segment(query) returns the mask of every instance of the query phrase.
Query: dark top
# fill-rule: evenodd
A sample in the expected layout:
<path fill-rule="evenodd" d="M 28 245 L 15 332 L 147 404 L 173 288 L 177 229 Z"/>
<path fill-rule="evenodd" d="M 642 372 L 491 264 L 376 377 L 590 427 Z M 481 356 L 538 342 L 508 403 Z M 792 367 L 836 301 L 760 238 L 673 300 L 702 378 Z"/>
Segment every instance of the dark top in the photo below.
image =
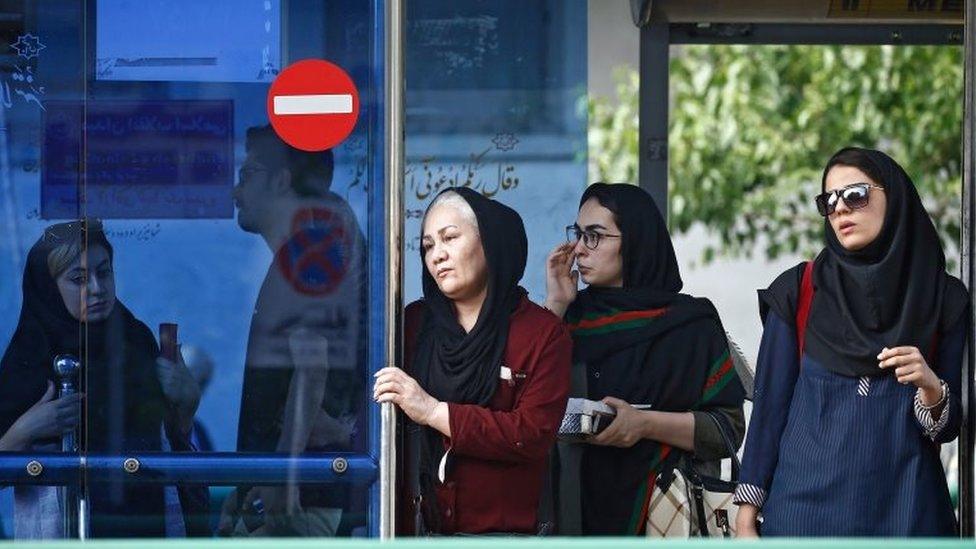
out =
<path fill-rule="evenodd" d="M 333 194 L 295 212 L 291 236 L 277 252 L 261 286 L 251 321 L 246 354 L 237 447 L 240 452 L 277 452 L 282 433 L 289 393 L 296 370 L 291 341 L 294 336 L 312 336 L 326 341 L 327 348 L 313 348 L 311 383 L 324 383 L 320 393 L 321 409 L 335 420 L 353 426 L 349 436 L 332 436 L 320 444 L 313 438 L 304 450 L 312 452 L 364 452 L 367 446 L 366 403 L 364 389 L 366 380 L 367 354 L 365 250 L 361 232 L 353 214 L 346 203 Z M 348 505 L 348 485 L 342 484 L 302 487 L 300 499 L 303 506 L 341 508 Z"/>
<path fill-rule="evenodd" d="M 751 503 L 763 509 L 763 535 L 808 535 L 831 536 L 860 535 L 953 535 L 954 519 L 939 455 L 939 445 L 957 437 L 961 418 L 961 363 L 965 340 L 965 320 L 961 321 L 940 339 L 937 361 L 929 365 L 948 386 L 948 399 L 938 421 L 932 422 L 930 414 L 917 406 L 914 385 L 900 386 L 892 375 L 851 377 L 834 373 L 805 353 L 799 361 L 794 327 L 774 313 L 767 315 L 758 359 L 753 412 L 745 446 L 737 501 Z"/>

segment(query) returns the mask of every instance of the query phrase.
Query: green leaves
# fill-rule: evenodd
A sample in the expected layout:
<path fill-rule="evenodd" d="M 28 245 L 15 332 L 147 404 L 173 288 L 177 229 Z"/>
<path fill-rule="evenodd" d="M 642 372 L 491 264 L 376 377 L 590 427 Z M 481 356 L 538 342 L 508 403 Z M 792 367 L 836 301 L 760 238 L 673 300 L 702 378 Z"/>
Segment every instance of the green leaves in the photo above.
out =
<path fill-rule="evenodd" d="M 855 145 L 884 149 L 906 168 L 931 214 L 953 264 L 959 252 L 961 191 L 961 143 L 963 104 L 963 51 L 953 46 L 694 46 L 674 48 L 670 70 L 671 94 L 669 142 L 669 224 L 676 235 L 701 222 L 717 239 L 716 254 L 749 258 L 754 250 L 771 259 L 786 253 L 814 254 L 822 245 L 823 223 L 812 202 L 819 189 L 822 166 L 833 152 L 844 146 Z M 634 70 L 617 70 L 618 107 L 605 98 L 595 97 L 589 101 L 591 180 L 637 182 L 637 144 L 638 76 Z M 706 251 L 705 263 L 716 257 Z"/>

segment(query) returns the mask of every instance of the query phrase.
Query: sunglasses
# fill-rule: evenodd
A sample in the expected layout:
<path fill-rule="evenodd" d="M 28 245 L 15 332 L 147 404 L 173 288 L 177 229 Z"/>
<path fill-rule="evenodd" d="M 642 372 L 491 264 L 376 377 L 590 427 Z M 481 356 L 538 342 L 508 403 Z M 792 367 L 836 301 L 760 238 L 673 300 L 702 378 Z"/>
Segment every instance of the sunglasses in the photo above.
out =
<path fill-rule="evenodd" d="M 44 232 L 44 239 L 49 242 L 56 243 L 60 243 L 80 237 L 84 237 L 86 233 L 99 232 L 103 232 L 103 226 L 101 220 L 93 218 L 88 218 L 80 220 L 57 224 L 47 227 Z"/>
<path fill-rule="evenodd" d="M 582 239 L 584 244 L 589 250 L 596 250 L 600 242 L 601 238 L 620 238 L 621 235 L 606 234 L 591 230 L 583 230 L 577 224 L 566 226 L 566 234 L 568 242 L 575 242 Z"/>
<path fill-rule="evenodd" d="M 840 199 L 842 199 L 848 208 L 854 210 L 862 208 L 868 205 L 871 188 L 884 190 L 884 187 L 867 183 L 857 183 L 841 188 L 826 192 L 816 196 L 815 199 L 818 211 L 822 216 L 826 217 L 832 214 L 835 210 Z"/>

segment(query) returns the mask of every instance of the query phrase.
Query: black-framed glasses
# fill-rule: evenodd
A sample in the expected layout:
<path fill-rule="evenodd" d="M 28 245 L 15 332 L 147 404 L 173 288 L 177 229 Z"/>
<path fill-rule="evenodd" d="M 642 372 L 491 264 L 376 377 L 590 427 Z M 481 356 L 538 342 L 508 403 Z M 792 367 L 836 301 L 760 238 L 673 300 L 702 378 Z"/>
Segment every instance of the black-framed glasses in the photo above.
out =
<path fill-rule="evenodd" d="M 849 209 L 855 210 L 862 208 L 868 205 L 869 201 L 870 189 L 872 188 L 884 190 L 884 187 L 868 183 L 856 183 L 831 191 L 825 192 L 815 197 L 818 212 L 825 217 L 831 215 L 835 210 L 840 199 L 842 199 Z"/>
<path fill-rule="evenodd" d="M 238 172 L 238 181 L 242 181 L 250 178 L 256 174 L 269 171 L 267 169 L 262 167 L 256 166 L 242 166 Z"/>
<path fill-rule="evenodd" d="M 597 249 L 602 238 L 620 238 L 622 235 L 617 235 L 602 233 L 592 230 L 583 230 L 578 225 L 574 224 L 566 227 L 566 236 L 568 242 L 575 242 L 582 239 L 584 244 L 588 249 L 593 250 Z"/>

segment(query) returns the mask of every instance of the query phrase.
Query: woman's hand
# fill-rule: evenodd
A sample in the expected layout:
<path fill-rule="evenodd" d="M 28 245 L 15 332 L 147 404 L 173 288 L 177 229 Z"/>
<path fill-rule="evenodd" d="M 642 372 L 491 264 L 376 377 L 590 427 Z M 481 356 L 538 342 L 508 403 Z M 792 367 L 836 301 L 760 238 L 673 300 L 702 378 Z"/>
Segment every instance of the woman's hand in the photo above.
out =
<path fill-rule="evenodd" d="M 759 536 L 757 528 L 758 508 L 752 504 L 744 503 L 739 505 L 738 513 L 736 517 L 736 538 L 758 538 Z"/>
<path fill-rule="evenodd" d="M 28 449 L 33 442 L 41 439 L 57 437 L 76 428 L 80 422 L 82 394 L 77 393 L 54 399 L 55 391 L 53 382 L 48 381 L 47 388 L 43 396 L 17 419 L 7 432 L 0 439 L 0 451 L 16 451 Z"/>
<path fill-rule="evenodd" d="M 877 356 L 880 368 L 893 368 L 897 381 L 903 384 L 912 384 L 920 389 L 920 399 L 923 405 L 930 406 L 935 405 L 942 397 L 941 381 L 928 365 L 922 354 L 917 347 L 909 346 L 884 348 L 881 353 Z"/>
<path fill-rule="evenodd" d="M 611 397 L 606 397 L 602 401 L 616 410 L 616 416 L 608 427 L 598 434 L 588 438 L 587 442 L 591 444 L 624 448 L 630 448 L 639 441 L 645 438 L 645 431 L 646 423 L 645 412 L 636 409 L 623 400 Z"/>
<path fill-rule="evenodd" d="M 547 294 L 544 306 L 561 318 L 570 304 L 576 299 L 579 276 L 578 271 L 571 270 L 575 259 L 575 244 L 566 242 L 556 247 L 547 258 L 546 269 L 546 286 Z"/>
<path fill-rule="evenodd" d="M 447 405 L 430 396 L 414 379 L 398 368 L 388 367 L 380 370 L 373 376 L 376 378 L 373 396 L 377 403 L 391 402 L 397 405 L 411 420 L 420 425 L 430 426 L 450 437 L 449 423 L 447 417 Z"/>
<path fill-rule="evenodd" d="M 161 357 L 157 358 L 157 375 L 165 398 L 176 407 L 180 417 L 181 426 L 184 432 L 188 432 L 192 427 L 192 420 L 200 401 L 201 393 L 199 386 L 186 366 L 181 351 L 178 350 L 176 363 Z"/>

